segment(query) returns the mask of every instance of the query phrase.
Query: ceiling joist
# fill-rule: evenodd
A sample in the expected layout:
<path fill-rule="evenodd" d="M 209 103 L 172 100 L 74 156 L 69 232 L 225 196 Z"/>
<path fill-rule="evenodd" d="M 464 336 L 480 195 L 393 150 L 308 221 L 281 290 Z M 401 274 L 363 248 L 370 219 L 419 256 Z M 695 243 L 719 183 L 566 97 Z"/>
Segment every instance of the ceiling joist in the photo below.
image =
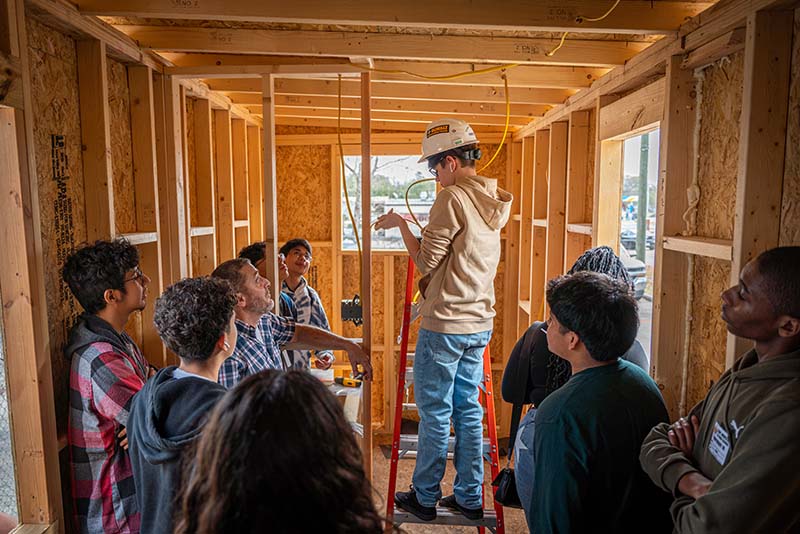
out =
<path fill-rule="evenodd" d="M 412 112 L 446 114 L 468 114 L 491 115 L 501 117 L 506 117 L 506 107 L 504 103 L 485 102 L 456 102 L 417 100 L 396 100 L 372 98 L 371 103 L 371 110 L 377 111 Z M 275 94 L 275 106 L 302 108 L 338 109 L 339 104 L 337 96 L 312 96 Z M 551 107 L 546 105 L 510 104 L 510 115 L 514 117 L 527 118 L 542 116 Z M 248 93 L 224 93 L 234 103 L 247 106 L 262 106 L 262 96 Z M 356 97 L 342 97 L 342 109 L 349 110 L 357 110 L 361 108 L 361 99 Z"/>
<path fill-rule="evenodd" d="M 567 39 L 556 53 L 548 55 L 559 43 L 559 38 L 539 39 L 508 37 L 348 32 L 235 29 L 194 27 L 138 26 L 121 25 L 116 27 L 138 42 L 142 48 L 178 52 L 205 52 L 333 57 L 349 58 L 355 55 L 386 60 L 436 61 L 490 63 L 516 63 L 536 65 L 566 65 L 596 67 L 611 67 L 622 64 L 650 44 L 638 42 Z"/>
<path fill-rule="evenodd" d="M 428 100 L 432 101 L 505 103 L 506 95 L 502 84 L 493 86 L 475 86 L 439 84 L 403 84 L 372 81 L 372 99 L 413 100 Z M 274 81 L 275 94 L 314 96 L 338 96 L 338 82 L 334 80 L 294 79 L 278 79 Z M 514 87 L 508 91 L 511 104 L 544 104 L 553 105 L 561 103 L 574 94 L 576 90 L 543 88 L 526 88 Z M 246 79 L 216 79 L 205 81 L 214 91 L 261 95 L 262 89 L 260 80 Z M 343 79 L 341 88 L 343 97 L 360 97 L 360 82 Z"/>
<path fill-rule="evenodd" d="M 453 63 L 376 61 L 371 77 L 373 81 L 382 82 L 440 84 L 475 86 L 503 86 L 502 73 L 506 72 L 509 87 L 534 87 L 545 88 L 578 89 L 586 87 L 603 75 L 609 69 L 593 68 L 545 66 L 519 66 L 492 72 L 479 72 L 461 77 L 461 73 L 472 72 L 482 69 L 482 65 Z M 185 77 L 208 78 L 238 78 L 257 77 L 261 74 L 272 72 L 277 73 L 284 72 L 286 76 L 293 76 L 288 65 L 275 66 L 267 65 L 261 66 L 252 63 L 239 66 L 231 65 L 217 66 L 177 67 L 169 68 L 169 72 Z M 337 70 L 350 73 L 363 72 L 360 67 L 342 65 L 337 69 L 335 65 L 318 65 L 316 70 Z M 416 78 L 396 71 L 408 71 L 417 74 Z M 335 78 L 335 75 L 315 76 L 309 78 Z M 297 73 L 304 67 L 311 66 L 298 66 Z"/>
<path fill-rule="evenodd" d="M 403 2 L 387 2 L 383 0 L 368 0 L 344 2 L 332 2 L 325 0 L 298 0 L 291 2 L 272 0 L 253 2 L 246 0 L 205 0 L 201 1 L 151 0 L 76 0 L 79 9 L 87 14 L 204 20 L 351 25 L 374 25 L 396 27 L 502 30 L 596 32 L 646 34 L 664 34 L 676 31 L 684 21 L 710 6 L 707 2 L 625 0 L 607 17 L 600 21 L 586 21 L 580 17 L 600 17 L 608 8 L 607 3 L 594 0 L 549 0 L 533 2 L 522 0 L 475 0 L 466 5 L 462 0 L 407 0 Z"/>
<path fill-rule="evenodd" d="M 431 113 L 396 111 L 372 111 L 370 115 L 372 119 L 390 122 L 419 122 L 425 124 L 442 117 L 442 113 Z M 275 115 L 279 117 L 296 117 L 336 119 L 339 113 L 338 109 L 322 108 L 315 108 L 289 107 L 275 106 Z M 466 121 L 472 125 L 496 125 L 503 126 L 506 118 L 494 115 L 484 115 L 450 113 L 446 116 Z M 353 110 L 343 109 L 341 113 L 342 119 L 360 119 L 360 110 Z M 528 117 L 510 117 L 509 124 L 518 127 L 524 126 L 532 119 Z M 258 113 L 262 110 L 261 106 L 244 106 L 252 113 Z"/>
<path fill-rule="evenodd" d="M 427 123 L 423 122 L 399 122 L 379 120 L 372 119 L 371 122 L 371 127 L 373 131 L 409 131 L 421 133 L 424 132 Z M 281 117 L 275 117 L 275 124 L 280 125 L 306 126 L 336 128 L 337 124 L 337 118 L 316 118 L 290 117 L 285 116 Z M 476 133 L 480 138 L 481 132 L 503 132 L 503 125 L 496 125 L 488 126 L 478 125 L 475 127 Z M 340 126 L 344 129 L 359 129 L 361 124 L 360 119 L 347 118 L 343 118 Z M 509 128 L 509 135 L 518 128 L 513 126 Z"/>

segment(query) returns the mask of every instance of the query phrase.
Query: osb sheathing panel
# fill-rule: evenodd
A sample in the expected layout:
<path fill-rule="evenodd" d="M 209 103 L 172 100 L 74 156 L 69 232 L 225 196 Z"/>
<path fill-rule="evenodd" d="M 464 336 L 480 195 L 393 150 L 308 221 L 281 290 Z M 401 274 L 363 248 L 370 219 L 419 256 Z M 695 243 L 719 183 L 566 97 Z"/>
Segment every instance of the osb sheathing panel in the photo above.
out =
<path fill-rule="evenodd" d="M 794 38 L 792 58 L 792 68 L 789 103 L 789 113 L 787 133 L 782 205 L 780 243 L 782 245 L 800 245 L 800 8 L 795 11 L 794 30 Z"/>
<path fill-rule="evenodd" d="M 332 205 L 331 178 L 331 151 L 328 145 L 312 145 L 308 146 L 280 146 L 276 148 L 276 162 L 278 210 L 278 228 L 279 240 L 284 241 L 296 237 L 301 237 L 311 241 L 331 241 L 332 237 L 331 221 Z"/>
<path fill-rule="evenodd" d="M 726 327 L 720 316 L 721 310 L 720 294 L 729 287 L 730 273 L 730 264 L 722 260 L 695 256 L 694 280 L 693 285 L 694 296 L 691 307 L 692 323 L 691 327 L 687 398 L 687 407 L 691 407 L 704 398 L 711 384 L 717 380 L 725 368 L 726 346 Z"/>
<path fill-rule="evenodd" d="M 372 272 L 372 294 L 373 298 L 372 309 L 372 345 L 382 345 L 384 332 L 384 273 L 383 256 L 373 256 L 371 264 Z M 360 267 L 357 254 L 345 254 L 342 258 L 342 287 L 343 293 L 342 298 L 351 299 L 356 294 L 361 294 L 359 275 Z M 348 337 L 362 337 L 363 330 L 361 326 L 356 327 L 350 322 L 343 322 L 344 335 Z"/>
<path fill-rule="evenodd" d="M 114 208 L 117 233 L 128 233 L 136 231 L 136 208 L 135 203 L 130 114 L 130 96 L 126 66 L 109 58 L 107 64 L 110 142 L 112 161 Z"/>
<path fill-rule="evenodd" d="M 63 354 L 69 330 L 81 309 L 61 279 L 60 270 L 64 261 L 75 245 L 86 240 L 85 214 L 75 41 L 29 18 L 25 21 L 27 25 L 32 87 L 48 89 L 32 91 L 34 143 L 42 232 L 44 275 L 58 432 L 66 432 L 68 403 L 69 361 Z M 63 136 L 63 148 L 54 146 L 55 136 Z"/>
<path fill-rule="evenodd" d="M 373 350 L 371 354 L 372 356 L 372 365 L 374 370 L 371 395 L 372 399 L 372 418 L 373 426 L 382 425 L 384 421 L 385 412 L 384 407 L 384 378 L 382 370 L 383 369 L 384 355 L 383 351 L 377 351 Z"/>
<path fill-rule="evenodd" d="M 697 235 L 722 239 L 732 239 L 734 219 L 732 208 L 735 204 L 739 151 L 740 118 L 742 106 L 744 52 L 739 52 L 714 64 L 703 71 L 705 78 L 702 87 L 702 93 L 698 177 L 700 199 L 697 209 Z"/>
<path fill-rule="evenodd" d="M 197 221 L 197 186 L 195 136 L 194 121 L 195 99 L 191 98 L 186 98 L 185 115 L 185 126 L 186 140 L 185 155 L 187 162 L 187 169 L 189 188 L 189 196 L 190 222 L 191 226 L 198 226 Z"/>

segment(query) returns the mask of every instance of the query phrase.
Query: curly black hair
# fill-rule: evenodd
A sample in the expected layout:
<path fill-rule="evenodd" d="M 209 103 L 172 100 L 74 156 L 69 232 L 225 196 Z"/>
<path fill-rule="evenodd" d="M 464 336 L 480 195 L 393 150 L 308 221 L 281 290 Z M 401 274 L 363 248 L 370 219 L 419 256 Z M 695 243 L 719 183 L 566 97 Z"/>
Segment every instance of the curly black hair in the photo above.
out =
<path fill-rule="evenodd" d="M 260 241 L 251 244 L 243 248 L 239 252 L 238 257 L 248 259 L 255 266 L 266 257 L 266 241 Z"/>
<path fill-rule="evenodd" d="M 637 303 L 628 285 L 624 282 L 604 274 L 584 271 L 556 278 L 548 282 L 546 298 L 552 313 L 564 329 L 576 333 L 593 359 L 597 361 L 609 361 L 622 356 L 632 345 L 637 335 L 639 324 Z"/>
<path fill-rule="evenodd" d="M 87 313 L 95 314 L 104 309 L 106 305 L 104 294 L 106 290 L 111 289 L 121 290 L 125 294 L 124 282 L 126 272 L 137 267 L 139 263 L 139 251 L 123 237 L 111 241 L 99 240 L 92 244 L 84 244 L 69 255 L 62 268 L 62 279 L 66 282 L 72 293 Z"/>
<path fill-rule="evenodd" d="M 312 248 L 310 244 L 306 239 L 299 238 L 295 238 L 288 241 L 279 249 L 279 253 L 283 254 L 284 256 L 288 256 L 289 252 L 296 247 L 301 246 L 307 249 L 309 255 L 313 255 Z"/>
<path fill-rule="evenodd" d="M 229 330 L 229 324 L 237 299 L 230 283 L 222 279 L 206 276 L 202 277 L 184 279 L 168 287 L 156 301 L 153 321 L 160 336 L 166 346 L 183 360 L 192 361 L 204 361 L 211 357 L 214 352 L 214 348 L 221 335 Z"/>

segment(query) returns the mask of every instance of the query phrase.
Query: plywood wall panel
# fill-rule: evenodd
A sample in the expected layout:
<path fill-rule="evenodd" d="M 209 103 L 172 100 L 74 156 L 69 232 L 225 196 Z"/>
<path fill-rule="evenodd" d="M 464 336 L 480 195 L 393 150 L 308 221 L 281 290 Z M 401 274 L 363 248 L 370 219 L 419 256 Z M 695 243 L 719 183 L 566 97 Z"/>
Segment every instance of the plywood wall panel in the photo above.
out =
<path fill-rule="evenodd" d="M 784 245 L 800 245 L 800 8 L 795 13 L 791 79 L 787 127 L 786 155 L 785 160 L 782 203 L 781 210 L 781 230 L 779 244 Z"/>
<path fill-rule="evenodd" d="M 49 91 L 32 91 L 33 115 L 36 119 L 33 126 L 41 220 L 45 292 L 47 299 L 48 324 L 58 433 L 66 433 L 68 404 L 69 361 L 62 353 L 67 341 L 69 330 L 82 309 L 61 279 L 60 270 L 64 261 L 75 245 L 86 240 L 86 232 L 77 73 L 75 40 L 29 18 L 27 24 L 32 87 L 52 87 Z"/>
<path fill-rule="evenodd" d="M 731 263 L 711 258 L 696 257 L 693 284 L 694 296 L 691 306 L 692 325 L 691 325 L 687 397 L 687 410 L 704 398 L 711 384 L 716 381 L 725 369 L 726 343 L 726 327 L 720 316 L 721 310 L 720 294 L 729 286 Z"/>
<path fill-rule="evenodd" d="M 332 204 L 335 192 L 331 192 L 331 163 L 330 148 L 325 145 L 311 145 L 309 146 L 279 146 L 276 150 L 278 213 L 278 229 L 279 241 L 283 242 L 294 237 L 301 237 L 311 241 L 328 241 L 332 240 L 331 217 Z"/>
<path fill-rule="evenodd" d="M 740 119 L 742 106 L 744 55 L 739 52 L 714 64 L 703 71 L 700 133 L 698 175 L 700 199 L 697 209 L 697 235 L 725 239 L 733 239 L 734 211 L 739 152 Z"/>
<path fill-rule="evenodd" d="M 128 233 L 137 231 L 136 220 L 135 188 L 134 184 L 130 114 L 130 95 L 128 83 L 127 69 L 125 65 L 109 58 L 107 64 L 108 93 L 109 107 L 109 126 L 113 182 L 114 212 L 116 229 L 117 233 Z"/>
<path fill-rule="evenodd" d="M 29 18 L 26 22 L 28 31 L 28 41 L 32 88 L 48 87 L 49 91 L 32 91 L 32 114 L 36 119 L 33 124 L 41 223 L 45 290 L 58 432 L 66 433 L 68 404 L 69 360 L 62 354 L 70 328 L 82 310 L 62 281 L 60 271 L 64 261 L 75 245 L 86 240 L 86 231 L 78 92 L 76 47 L 74 40 Z"/>

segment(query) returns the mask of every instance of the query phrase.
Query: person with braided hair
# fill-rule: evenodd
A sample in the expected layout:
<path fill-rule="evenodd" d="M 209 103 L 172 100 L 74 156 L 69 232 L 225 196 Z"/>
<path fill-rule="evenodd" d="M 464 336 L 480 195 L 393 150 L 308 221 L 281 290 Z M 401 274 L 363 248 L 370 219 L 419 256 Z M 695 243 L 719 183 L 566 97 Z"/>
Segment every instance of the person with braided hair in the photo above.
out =
<path fill-rule="evenodd" d="M 537 321 L 533 323 L 513 348 L 503 376 L 502 393 L 504 400 L 518 407 L 528 403 L 532 405 L 519 425 L 514 442 L 509 445 L 514 447 L 516 487 L 527 518 L 531 516 L 530 504 L 533 491 L 534 456 L 533 450 L 536 410 L 545 398 L 568 382 L 572 374 L 571 363 L 550 352 L 547 342 L 545 323 Z M 633 290 L 633 281 L 623 263 L 610 247 L 602 246 L 585 251 L 574 263 L 567 274 L 585 271 L 600 273 L 622 282 Z M 648 358 L 641 344 L 636 340 L 622 358 L 647 371 Z M 512 436 L 515 425 L 512 417 Z"/>

